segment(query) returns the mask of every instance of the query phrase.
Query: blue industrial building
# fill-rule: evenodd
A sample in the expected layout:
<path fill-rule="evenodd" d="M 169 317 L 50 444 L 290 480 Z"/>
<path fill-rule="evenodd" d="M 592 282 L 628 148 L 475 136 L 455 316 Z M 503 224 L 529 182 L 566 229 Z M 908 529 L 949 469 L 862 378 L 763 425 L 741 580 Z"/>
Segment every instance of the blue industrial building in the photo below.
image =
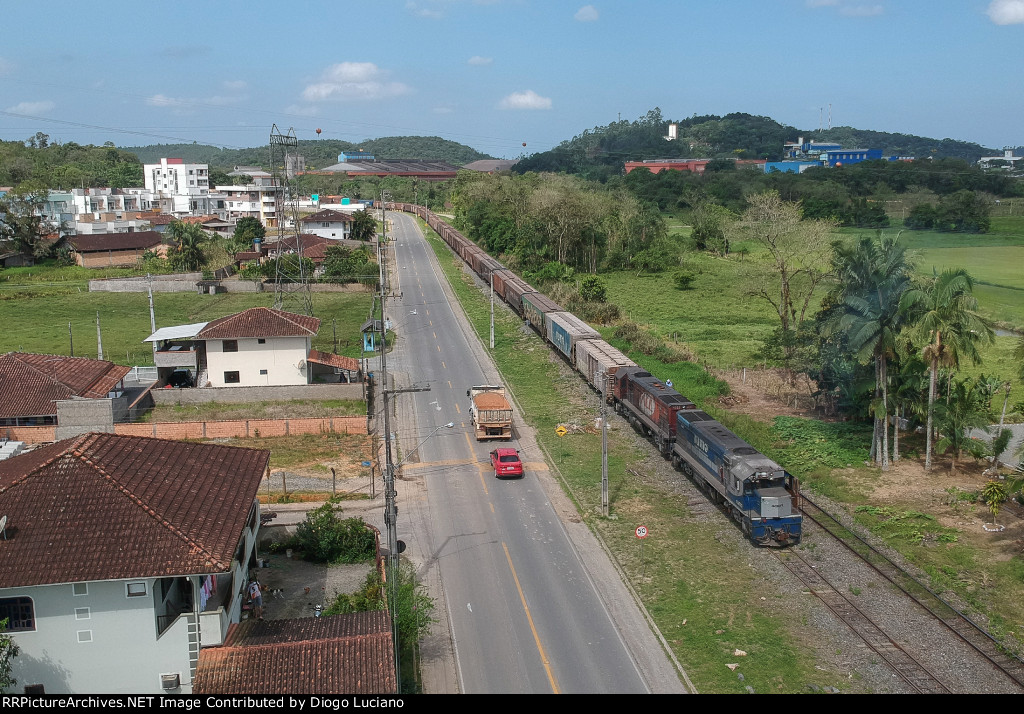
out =
<path fill-rule="evenodd" d="M 882 149 L 836 149 L 825 152 L 825 161 L 827 166 L 839 166 L 860 163 L 865 161 L 882 159 Z"/>
<path fill-rule="evenodd" d="M 821 167 L 822 163 L 818 161 L 778 161 L 776 162 L 766 162 L 765 167 L 765 173 L 780 172 L 801 173 L 809 168 L 816 167 Z"/>

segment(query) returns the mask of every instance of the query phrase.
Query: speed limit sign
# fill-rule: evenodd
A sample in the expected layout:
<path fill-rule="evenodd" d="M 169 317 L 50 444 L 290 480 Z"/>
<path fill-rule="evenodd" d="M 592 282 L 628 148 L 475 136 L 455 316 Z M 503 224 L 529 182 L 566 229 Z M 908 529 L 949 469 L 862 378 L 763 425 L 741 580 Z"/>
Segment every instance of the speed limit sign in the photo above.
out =
<path fill-rule="evenodd" d="M 648 529 L 642 525 L 637 527 L 635 532 L 637 537 L 641 539 L 646 538 L 648 534 Z"/>

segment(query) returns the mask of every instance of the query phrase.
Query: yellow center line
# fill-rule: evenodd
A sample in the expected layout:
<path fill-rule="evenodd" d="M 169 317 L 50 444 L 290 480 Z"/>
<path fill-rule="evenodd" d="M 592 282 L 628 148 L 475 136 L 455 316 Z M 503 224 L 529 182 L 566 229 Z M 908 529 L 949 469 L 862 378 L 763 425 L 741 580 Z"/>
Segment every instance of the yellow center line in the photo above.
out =
<path fill-rule="evenodd" d="M 435 340 L 437 339 L 436 332 L 434 332 L 432 333 Z"/>
<path fill-rule="evenodd" d="M 457 412 L 457 413 L 461 414 L 461 411 L 458 405 L 458 403 L 455 404 Z"/>
<path fill-rule="evenodd" d="M 440 347 L 439 345 L 435 346 L 437 347 L 437 351 L 440 352 L 441 350 L 440 351 Z"/>
<path fill-rule="evenodd" d="M 442 361 L 442 367 L 446 369 L 447 368 L 445 363 L 446 362 Z"/>
<path fill-rule="evenodd" d="M 558 694 L 560 693 L 559 687 L 551 669 L 550 663 L 539 637 L 538 633 L 513 564 L 510 555 L 507 545 L 503 542 L 502 544 L 507 560 L 510 569 L 526 615 L 535 640 L 536 645 L 548 677 L 553 693 Z"/>
<path fill-rule="evenodd" d="M 452 388 L 451 382 L 449 381 L 447 382 L 450 389 Z"/>

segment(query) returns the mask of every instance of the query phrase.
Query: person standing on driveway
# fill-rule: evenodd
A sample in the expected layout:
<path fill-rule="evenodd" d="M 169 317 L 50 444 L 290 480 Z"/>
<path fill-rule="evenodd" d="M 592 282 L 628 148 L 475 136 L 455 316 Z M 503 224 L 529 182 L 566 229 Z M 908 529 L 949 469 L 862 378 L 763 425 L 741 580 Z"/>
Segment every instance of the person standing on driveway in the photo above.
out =
<path fill-rule="evenodd" d="M 260 620 L 263 620 L 263 606 L 262 595 L 259 583 L 257 579 L 254 579 L 249 586 L 248 592 L 249 598 L 253 606 L 254 615 Z"/>

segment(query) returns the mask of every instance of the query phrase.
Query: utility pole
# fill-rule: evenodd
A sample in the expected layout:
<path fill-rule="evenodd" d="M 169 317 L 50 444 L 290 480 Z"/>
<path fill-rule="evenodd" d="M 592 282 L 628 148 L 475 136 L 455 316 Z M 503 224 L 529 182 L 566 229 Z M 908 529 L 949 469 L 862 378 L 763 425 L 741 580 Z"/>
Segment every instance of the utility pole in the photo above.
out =
<path fill-rule="evenodd" d="M 151 334 L 156 332 L 155 314 L 152 287 L 152 274 L 146 274 L 149 280 L 148 289 L 148 295 L 151 326 Z M 154 364 L 156 364 L 157 342 L 153 340 L 152 345 Z"/>
<path fill-rule="evenodd" d="M 69 331 L 70 349 L 70 357 L 74 357 L 73 335 L 72 328 L 72 324 L 69 320 L 68 327 Z"/>
<path fill-rule="evenodd" d="M 103 354 L 102 341 L 99 310 L 96 315 L 97 339 L 98 345 L 98 360 L 103 360 Z"/>
<path fill-rule="evenodd" d="M 607 373 L 603 372 L 600 375 L 602 387 L 601 392 L 602 401 L 601 410 L 602 434 L 602 511 L 605 518 L 609 516 L 608 460 L 607 400 L 606 396 L 608 381 Z"/>

